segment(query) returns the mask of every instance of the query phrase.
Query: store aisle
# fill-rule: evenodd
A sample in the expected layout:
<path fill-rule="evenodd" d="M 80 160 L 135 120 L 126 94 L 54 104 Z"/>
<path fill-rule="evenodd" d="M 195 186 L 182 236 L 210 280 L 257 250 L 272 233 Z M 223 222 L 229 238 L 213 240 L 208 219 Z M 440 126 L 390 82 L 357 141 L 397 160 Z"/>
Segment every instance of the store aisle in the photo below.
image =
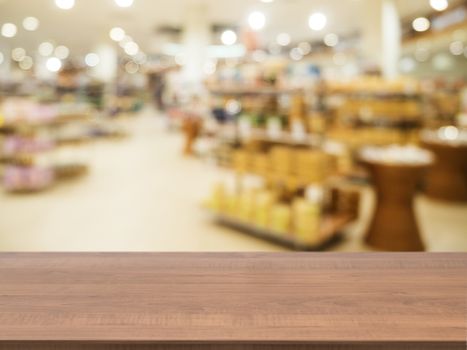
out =
<path fill-rule="evenodd" d="M 278 250 L 275 246 L 234 233 L 223 233 L 223 229 L 211 224 L 209 218 L 199 204 L 219 174 L 219 170 L 195 159 L 188 159 L 181 156 L 182 139 L 178 133 L 168 133 L 151 111 L 147 111 L 144 115 L 125 122 L 130 130 L 130 138 L 120 141 L 105 141 L 89 146 L 90 172 L 88 176 L 67 184 L 58 186 L 49 191 L 33 195 L 11 195 L 0 192 L 0 251 L 186 251 L 227 250 L 237 251 Z"/>
<path fill-rule="evenodd" d="M 89 146 L 90 174 L 86 177 L 64 185 L 60 185 L 50 191 L 34 195 L 10 195 L 0 192 L 0 251 L 280 251 L 281 248 L 212 224 L 208 214 L 200 206 L 201 200 L 206 196 L 214 181 L 230 176 L 204 161 L 184 158 L 181 154 L 182 140 L 180 134 L 167 132 L 160 119 L 149 110 L 143 115 L 125 122 L 130 131 L 131 137 L 122 141 L 105 141 Z M 431 250 L 467 250 L 467 208 L 448 206 L 418 198 L 417 206 L 426 240 Z M 371 211 L 372 194 L 366 189 L 362 220 L 349 228 L 346 241 L 335 248 L 339 250 L 365 250 L 359 238 L 364 229 Z"/>

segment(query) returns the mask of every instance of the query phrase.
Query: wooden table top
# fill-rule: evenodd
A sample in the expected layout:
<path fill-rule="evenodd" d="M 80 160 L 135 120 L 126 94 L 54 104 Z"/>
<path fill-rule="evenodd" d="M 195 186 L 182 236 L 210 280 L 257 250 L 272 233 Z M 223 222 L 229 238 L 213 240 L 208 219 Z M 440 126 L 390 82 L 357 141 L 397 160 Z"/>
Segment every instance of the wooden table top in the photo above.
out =
<path fill-rule="evenodd" d="M 295 342 L 303 344 L 342 342 L 373 343 L 396 342 L 441 342 L 462 344 L 466 339 L 467 254 L 351 254 L 317 253 L 266 254 L 150 253 L 90 253 L 7 253 L 0 255 L 0 343 L 24 341 L 58 341 L 150 343 L 191 342 L 207 343 L 252 342 L 258 343 Z"/>

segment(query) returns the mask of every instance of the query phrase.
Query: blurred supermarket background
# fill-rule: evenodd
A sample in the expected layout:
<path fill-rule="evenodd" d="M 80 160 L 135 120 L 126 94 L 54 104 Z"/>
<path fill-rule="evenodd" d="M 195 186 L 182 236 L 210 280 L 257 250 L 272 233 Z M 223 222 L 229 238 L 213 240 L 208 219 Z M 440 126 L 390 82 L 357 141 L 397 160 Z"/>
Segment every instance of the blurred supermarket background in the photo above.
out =
<path fill-rule="evenodd" d="M 0 251 L 467 251 L 467 1 L 443 0 L 0 0 Z"/>

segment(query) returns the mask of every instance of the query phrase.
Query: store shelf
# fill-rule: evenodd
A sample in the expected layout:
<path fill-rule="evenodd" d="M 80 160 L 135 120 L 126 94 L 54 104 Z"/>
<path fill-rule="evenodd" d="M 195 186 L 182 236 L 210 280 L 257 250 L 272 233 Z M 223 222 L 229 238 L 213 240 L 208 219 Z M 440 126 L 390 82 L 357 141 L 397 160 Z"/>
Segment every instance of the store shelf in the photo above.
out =
<path fill-rule="evenodd" d="M 296 137 L 289 132 L 281 132 L 280 134 L 272 136 L 266 130 L 260 129 L 253 129 L 249 136 L 236 135 L 236 130 L 233 128 L 228 128 L 221 134 L 224 139 L 232 141 L 249 142 L 260 142 L 272 144 L 279 144 L 292 146 L 311 147 L 316 147 L 322 144 L 322 138 L 318 135 L 310 135 L 308 134 L 304 137 Z"/>
<path fill-rule="evenodd" d="M 79 137 L 59 138 L 55 141 L 57 146 L 78 146 L 87 144 L 91 142 L 92 138 L 85 136 L 79 136 Z"/>
<path fill-rule="evenodd" d="M 303 93 L 303 90 L 299 89 L 284 89 L 272 87 L 257 87 L 251 86 L 253 87 L 213 87 L 209 89 L 210 93 L 216 95 L 267 95 L 296 94 Z"/>
<path fill-rule="evenodd" d="M 285 233 L 276 232 L 269 229 L 259 227 L 228 215 L 213 212 L 212 214 L 216 223 L 220 225 L 235 229 L 240 233 L 268 241 L 296 251 L 323 251 L 339 241 L 342 237 L 342 232 L 340 231 L 354 219 L 350 215 L 344 214 L 326 215 L 322 220 L 320 236 L 322 237 L 322 241 L 314 245 L 297 242 L 289 235 Z"/>
<path fill-rule="evenodd" d="M 423 95 L 419 92 L 406 92 L 398 91 L 400 92 L 382 91 L 373 91 L 367 90 L 369 91 L 328 91 L 327 93 L 332 96 L 340 96 L 348 98 L 357 99 L 421 99 Z"/>
<path fill-rule="evenodd" d="M 72 164 L 60 164 L 53 167 L 55 175 L 56 180 L 60 181 L 65 180 L 69 180 L 73 179 L 78 178 L 85 175 L 89 172 L 89 167 L 84 164 L 75 163 L 77 164 L 70 163 Z"/>
<path fill-rule="evenodd" d="M 91 120 L 91 114 L 67 114 L 48 120 L 36 121 L 25 119 L 6 123 L 1 127 L 4 132 L 15 132 L 19 129 L 26 128 L 34 129 L 32 128 L 44 128 L 61 126 L 69 123 L 78 122 L 87 122 Z"/>

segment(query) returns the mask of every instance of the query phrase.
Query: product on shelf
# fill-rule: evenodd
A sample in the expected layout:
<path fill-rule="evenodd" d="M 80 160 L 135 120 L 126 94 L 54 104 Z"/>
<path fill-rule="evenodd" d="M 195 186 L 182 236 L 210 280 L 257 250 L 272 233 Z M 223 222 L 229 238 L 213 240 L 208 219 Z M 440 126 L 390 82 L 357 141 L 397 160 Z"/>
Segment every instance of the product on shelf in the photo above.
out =
<path fill-rule="evenodd" d="M 221 183 L 217 183 L 213 186 L 211 194 L 207 201 L 206 201 L 205 205 L 211 209 L 217 211 L 222 211 L 226 209 L 226 205 L 225 201 L 226 197 L 225 186 Z"/>
<path fill-rule="evenodd" d="M 406 165 L 419 165 L 430 164 L 433 162 L 434 158 L 432 153 L 417 147 L 411 146 L 402 147 L 393 145 L 388 147 L 365 147 L 360 153 L 361 159 L 368 162 L 385 164 Z"/>
<path fill-rule="evenodd" d="M 321 151 L 311 151 L 297 150 L 297 159 L 296 172 L 301 182 L 307 184 L 323 183 L 328 177 L 336 172 L 336 164 L 335 157 Z"/>
<path fill-rule="evenodd" d="M 449 126 L 442 127 L 436 130 L 426 130 L 422 132 L 422 141 L 432 143 L 434 143 L 455 146 L 463 146 L 467 145 L 467 129 L 462 129 L 451 125 Z"/>
<path fill-rule="evenodd" d="M 2 104 L 0 110 L 3 117 L 3 124 L 7 126 L 28 126 L 33 127 L 66 123 L 77 120 L 84 120 L 88 118 L 92 111 L 89 105 L 81 103 L 56 103 L 44 104 L 32 100 L 15 98 L 8 98 Z"/>
<path fill-rule="evenodd" d="M 348 120 L 357 119 L 363 122 L 375 122 L 379 121 L 383 122 L 385 118 L 390 122 L 401 122 L 407 120 L 417 120 L 423 114 L 422 107 L 419 101 L 405 100 L 382 100 L 378 99 L 370 100 L 366 99 L 362 100 L 348 99 L 337 109 L 338 118 L 343 121 Z"/>
<path fill-rule="evenodd" d="M 379 94 L 380 96 L 395 95 L 399 94 L 402 95 L 411 95 L 419 93 L 421 88 L 420 84 L 413 79 L 405 78 L 386 80 L 379 77 L 359 77 L 361 78 L 344 81 L 335 81 L 327 82 L 326 86 L 327 90 L 333 93 L 375 94 Z"/>
<path fill-rule="evenodd" d="M 266 190 L 262 190 L 257 193 L 255 197 L 255 203 L 253 217 L 253 223 L 259 227 L 267 228 L 269 224 L 269 216 L 272 209 L 277 200 L 277 196 L 274 192 Z"/>
<path fill-rule="evenodd" d="M 277 203 L 272 206 L 270 213 L 270 218 L 268 227 L 273 233 L 278 234 L 285 235 L 289 235 L 289 233 L 292 229 L 292 211 L 289 205 Z"/>
<path fill-rule="evenodd" d="M 404 144 L 417 143 L 419 140 L 419 134 L 417 129 L 412 132 L 410 132 L 394 129 L 390 129 L 382 127 L 375 127 L 371 128 L 367 127 L 359 128 L 350 128 L 339 127 L 330 129 L 327 133 L 327 139 L 341 142 L 352 148 L 355 148 L 370 145 L 380 146 L 396 144 Z"/>
<path fill-rule="evenodd" d="M 358 217 L 360 206 L 360 194 L 357 190 L 349 189 L 344 189 L 336 187 L 331 189 L 331 198 L 330 209 L 332 212 L 345 214 L 350 215 L 355 219 L 359 218 Z"/>
<path fill-rule="evenodd" d="M 87 104 L 77 103 L 53 103 L 45 104 L 26 99 L 7 98 L 0 107 L 2 114 L 2 123 L 11 129 L 1 144 L 0 151 L 2 162 L 6 164 L 3 176 L 3 183 L 6 190 L 12 192 L 32 192 L 42 190 L 51 186 L 55 181 L 60 180 L 74 178 L 87 172 L 87 166 L 78 162 L 69 162 L 79 153 L 75 147 L 64 147 L 78 145 L 88 138 L 83 133 L 82 121 L 87 121 L 91 110 Z M 62 163 L 57 163 L 58 158 L 62 158 Z"/>
<path fill-rule="evenodd" d="M 237 201 L 238 205 L 237 212 L 237 217 L 242 220 L 246 221 L 250 221 L 252 219 L 255 206 L 255 197 L 256 191 L 252 190 L 244 190 L 246 191 L 242 191 L 238 197 Z"/>
<path fill-rule="evenodd" d="M 264 187 L 248 188 L 235 191 L 227 191 L 225 185 L 217 183 L 213 188 L 210 197 L 205 201 L 205 206 L 216 214 L 257 230 L 263 230 L 264 235 L 278 237 L 290 242 L 294 245 L 308 247 L 318 246 L 337 232 L 324 229 L 333 219 L 342 220 L 339 226 L 357 218 L 359 209 L 359 192 L 343 188 L 325 188 L 318 186 L 312 187 L 306 196 L 297 194 L 286 200 L 281 199 L 280 193 L 276 190 Z"/>
<path fill-rule="evenodd" d="M 288 188 L 292 189 L 316 183 L 324 183 L 331 176 L 337 173 L 337 157 L 318 150 L 307 150 L 278 146 L 273 148 L 268 153 L 251 153 L 247 151 L 240 150 L 234 152 L 233 169 L 240 174 L 249 173 L 258 175 L 273 183 L 286 185 Z"/>
<path fill-rule="evenodd" d="M 294 173 L 295 166 L 296 162 L 297 153 L 290 148 L 286 147 L 282 147 L 278 146 L 280 147 L 275 147 L 271 150 L 269 154 L 270 162 L 270 167 L 271 171 L 280 176 L 286 176 Z"/>
<path fill-rule="evenodd" d="M 318 244 L 320 240 L 320 230 L 321 208 L 319 204 L 313 203 L 300 198 L 295 200 L 293 204 L 293 225 L 296 238 L 299 242 L 312 245 L 314 244 Z"/>
<path fill-rule="evenodd" d="M 44 105 L 31 101 L 23 99 L 7 99 L 3 102 L 1 107 L 5 125 L 16 124 L 20 123 L 39 124 L 49 123 L 56 118 L 58 112 L 56 106 L 52 105 Z"/>
<path fill-rule="evenodd" d="M 7 137 L 6 137 L 3 143 L 3 154 L 7 156 L 11 156 L 19 154 L 31 154 L 43 152 L 52 150 L 55 145 L 51 139 L 43 138 L 26 137 L 18 135 L 12 135 Z"/>
<path fill-rule="evenodd" d="M 55 178 L 53 169 L 35 166 L 33 167 L 26 167 L 12 166 L 10 165 L 5 167 L 3 179 L 3 184 L 6 190 L 10 192 L 37 191 L 45 189 L 49 187 L 53 184 Z"/>

